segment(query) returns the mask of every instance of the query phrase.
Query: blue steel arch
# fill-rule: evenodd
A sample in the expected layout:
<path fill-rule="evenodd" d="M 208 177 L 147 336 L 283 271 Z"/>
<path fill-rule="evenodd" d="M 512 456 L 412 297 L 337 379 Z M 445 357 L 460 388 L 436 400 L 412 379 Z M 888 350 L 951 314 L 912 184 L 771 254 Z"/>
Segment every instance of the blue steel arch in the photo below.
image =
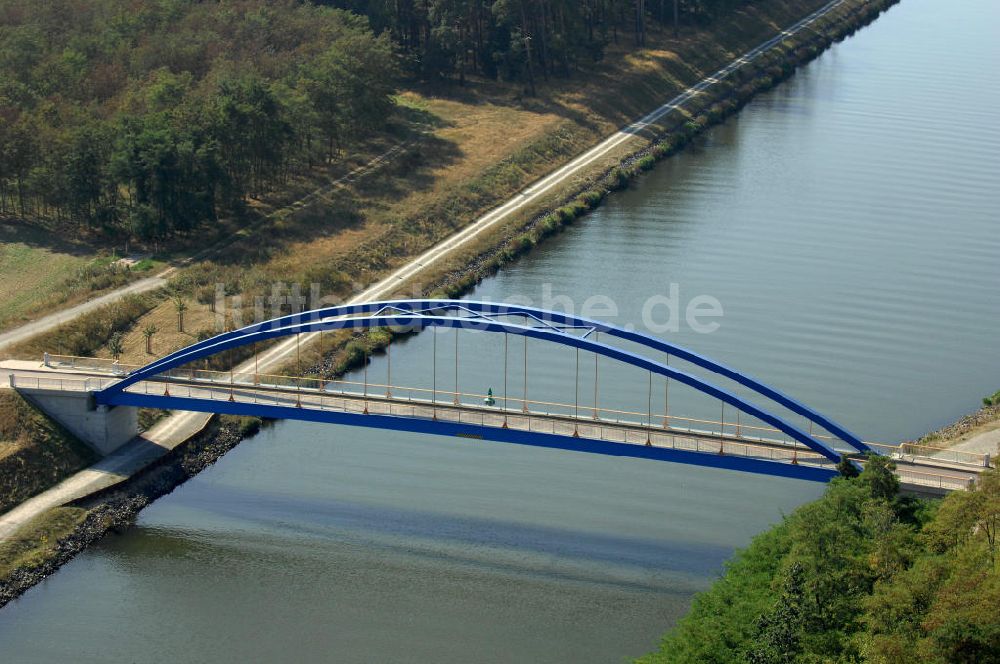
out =
<path fill-rule="evenodd" d="M 215 336 L 182 349 L 129 374 L 121 381 L 95 394 L 98 403 L 112 403 L 115 394 L 122 392 L 130 385 L 168 370 L 233 348 L 271 339 L 312 332 L 371 327 L 403 327 L 417 329 L 428 327 L 466 327 L 492 332 L 501 332 L 541 339 L 585 350 L 671 378 L 731 405 L 769 424 L 832 461 L 839 461 L 839 452 L 800 428 L 722 388 L 700 378 L 655 360 L 587 338 L 591 331 L 602 332 L 677 356 L 736 381 L 806 417 L 851 444 L 861 453 L 868 450 L 864 443 L 835 423 L 787 396 L 751 378 L 688 350 L 647 335 L 605 323 L 540 309 L 495 303 L 448 300 L 402 300 L 344 305 L 284 316 Z M 539 325 L 517 325 L 496 320 L 508 316 L 523 317 Z M 473 314 L 471 318 L 440 314 L 448 311 Z M 568 334 L 570 329 L 587 330 L 583 336 Z M 350 318 L 359 314 L 377 314 Z"/>
<path fill-rule="evenodd" d="M 842 426 L 799 401 L 745 374 L 686 348 L 649 335 L 599 321 L 543 309 L 500 303 L 460 300 L 423 299 L 419 300 L 400 300 L 340 305 L 279 317 L 207 339 L 187 347 L 177 353 L 204 347 L 225 339 L 238 337 L 250 333 L 284 326 L 299 321 L 396 310 L 415 313 L 438 311 L 463 311 L 490 316 L 521 316 L 538 321 L 579 328 L 591 329 L 674 356 L 738 383 L 803 417 L 831 433 L 862 453 L 871 452 L 870 448 L 857 436 Z M 153 375 L 161 363 L 171 362 L 173 355 L 169 355 L 143 368 L 155 370 L 145 375 Z"/>

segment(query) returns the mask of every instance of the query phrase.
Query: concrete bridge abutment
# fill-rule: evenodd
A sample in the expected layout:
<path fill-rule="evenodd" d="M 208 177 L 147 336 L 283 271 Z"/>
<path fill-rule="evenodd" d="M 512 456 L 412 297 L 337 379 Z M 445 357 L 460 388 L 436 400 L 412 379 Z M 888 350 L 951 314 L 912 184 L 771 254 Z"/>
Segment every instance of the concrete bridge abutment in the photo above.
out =
<path fill-rule="evenodd" d="M 18 386 L 17 391 L 25 398 L 101 455 L 106 455 L 114 451 L 138 435 L 138 415 L 136 406 L 108 406 L 95 404 L 93 393 L 81 391 L 77 392 L 36 388 L 26 388 Z"/>

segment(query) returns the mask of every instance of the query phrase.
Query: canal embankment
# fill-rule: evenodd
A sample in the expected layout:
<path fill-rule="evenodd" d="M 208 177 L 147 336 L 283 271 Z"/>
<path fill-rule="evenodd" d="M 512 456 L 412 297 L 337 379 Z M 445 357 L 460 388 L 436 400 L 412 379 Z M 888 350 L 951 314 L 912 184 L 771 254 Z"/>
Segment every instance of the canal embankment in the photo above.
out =
<path fill-rule="evenodd" d="M 222 416 L 215 418 L 200 432 L 120 483 L 107 487 L 85 497 L 47 511 L 27 523 L 12 536 L 0 543 L 0 608 L 51 574 L 91 544 L 110 532 L 121 531 L 131 525 L 139 511 L 214 463 L 243 439 L 258 432 L 262 423 L 259 419 Z"/>

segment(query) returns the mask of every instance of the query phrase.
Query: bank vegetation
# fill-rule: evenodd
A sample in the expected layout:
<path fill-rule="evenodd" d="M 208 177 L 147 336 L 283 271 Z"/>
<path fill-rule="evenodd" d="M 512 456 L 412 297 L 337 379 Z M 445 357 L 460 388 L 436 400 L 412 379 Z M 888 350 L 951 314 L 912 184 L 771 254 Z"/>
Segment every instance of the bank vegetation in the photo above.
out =
<path fill-rule="evenodd" d="M 644 664 L 675 662 L 770 664 L 836 662 L 894 664 L 905 662 L 985 664 L 1000 661 L 1000 565 L 998 543 L 1000 524 L 1000 474 L 995 468 L 985 472 L 975 490 L 954 492 L 942 500 L 922 500 L 898 494 L 898 481 L 887 458 L 873 458 L 859 477 L 834 479 L 822 498 L 798 509 L 777 526 L 759 536 L 729 564 L 723 577 L 696 599 L 690 613 L 665 638 L 659 651 L 639 660 Z"/>

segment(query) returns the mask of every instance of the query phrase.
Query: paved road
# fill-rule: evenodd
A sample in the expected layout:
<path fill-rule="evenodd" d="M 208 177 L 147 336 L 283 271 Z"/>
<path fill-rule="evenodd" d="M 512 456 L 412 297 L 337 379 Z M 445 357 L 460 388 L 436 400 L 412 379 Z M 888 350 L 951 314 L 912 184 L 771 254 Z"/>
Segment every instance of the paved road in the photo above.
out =
<path fill-rule="evenodd" d="M 34 321 L 0 334 L 0 350 L 18 343 L 36 335 L 49 331 L 88 312 L 118 300 L 129 294 L 136 294 L 163 288 L 176 269 L 171 267 L 154 276 L 142 279 L 78 305 L 51 314 Z"/>
<path fill-rule="evenodd" d="M 211 417 L 203 413 L 185 412 L 174 414 L 158 423 L 152 428 L 121 448 L 92 466 L 71 476 L 62 482 L 28 500 L 0 517 L 0 541 L 18 529 L 22 524 L 48 510 L 122 481 L 200 431 Z M 8 363 L 0 370 L 0 389 L 9 389 L 9 373 L 16 372 L 20 375 L 52 375 L 51 371 L 29 371 L 23 362 L 16 362 L 17 368 L 9 368 Z"/>
<path fill-rule="evenodd" d="M 740 57 L 640 119 L 619 131 L 557 170 L 531 185 L 502 205 L 489 212 L 470 225 L 440 243 L 351 299 L 349 303 L 368 301 L 389 296 L 404 283 L 507 220 L 516 212 L 536 202 L 563 182 L 580 174 L 593 164 L 630 140 L 634 140 L 651 125 L 731 74 L 792 34 L 807 29 L 817 20 L 842 4 L 846 0 L 835 0 Z M 41 513 L 50 507 L 99 489 L 119 467 L 129 467 L 129 452 L 124 448 L 101 461 L 102 471 L 95 473 L 83 471 L 15 509 L 17 519 L 10 519 L 12 512 L 0 517 L 0 536 L 11 531 L 11 524 L 18 523 Z M 168 440 L 175 440 L 179 432 L 202 429 L 209 416 L 195 413 L 173 413 L 156 427 L 171 432 Z M 259 370 L 263 373 L 274 369 L 294 357 L 296 340 L 290 339 L 269 349 L 258 357 Z M 43 319 L 26 327 L 34 327 L 26 336 L 50 329 L 59 323 L 43 323 Z M 76 314 L 62 318 L 62 322 L 100 305 L 88 303 L 62 313 L 67 314 L 75 309 Z M 18 334 L 23 327 L 0 336 L 0 348 L 12 342 L 3 340 L 6 336 Z M 301 336 L 300 343 L 307 343 L 318 336 L 319 332 Z M 252 359 L 235 370 L 245 372 L 253 369 Z M 122 290 L 104 295 L 111 300 L 122 295 Z M 150 430 L 146 437 L 159 435 Z M 146 284 L 149 290 L 158 286 Z M 141 281 L 127 288 L 138 287 Z M 151 279 L 163 278 L 163 273 Z"/>
<path fill-rule="evenodd" d="M 993 459 L 1000 458 L 1000 427 L 991 430 L 985 431 L 971 436 L 967 439 L 953 446 L 952 449 L 973 453 L 984 454 L 990 454 Z"/>

